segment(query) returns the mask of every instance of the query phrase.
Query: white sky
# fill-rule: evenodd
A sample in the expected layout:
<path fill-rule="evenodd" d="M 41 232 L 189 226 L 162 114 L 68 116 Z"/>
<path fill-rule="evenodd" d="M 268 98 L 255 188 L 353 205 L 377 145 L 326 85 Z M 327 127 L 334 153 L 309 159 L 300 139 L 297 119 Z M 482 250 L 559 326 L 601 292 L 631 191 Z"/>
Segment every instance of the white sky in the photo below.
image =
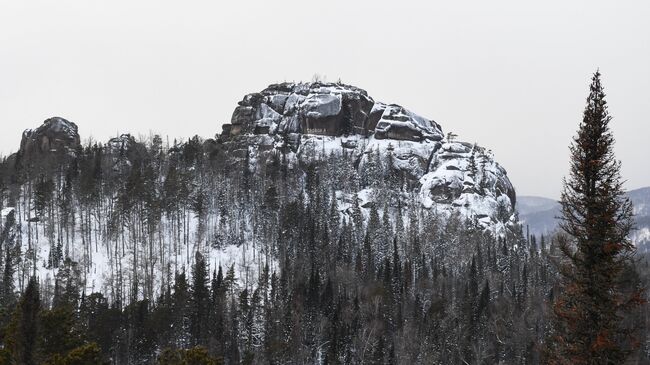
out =
<path fill-rule="evenodd" d="M 646 109 L 650 104 L 650 3 L 646 1 L 417 1 L 402 0 L 344 1 L 187 1 L 61 0 L 55 1 L 1 0 L 0 11 L 0 154 L 17 150 L 22 130 L 36 127 L 49 116 L 61 116 L 78 124 L 82 138 L 92 137 L 103 141 L 121 131 L 144 135 L 152 131 L 171 137 L 212 136 L 229 120 L 236 103 L 245 93 L 259 91 L 272 82 L 310 80 L 315 73 L 364 88 L 375 100 L 398 103 L 441 124 L 444 130 L 460 134 L 459 139 L 490 147 L 509 175 L 519 194 L 558 197 L 562 179 L 568 168 L 568 145 L 580 122 L 590 76 L 600 66 L 614 121 L 612 125 L 617 141 L 616 151 L 630 189 L 650 185 L 650 121 Z"/>

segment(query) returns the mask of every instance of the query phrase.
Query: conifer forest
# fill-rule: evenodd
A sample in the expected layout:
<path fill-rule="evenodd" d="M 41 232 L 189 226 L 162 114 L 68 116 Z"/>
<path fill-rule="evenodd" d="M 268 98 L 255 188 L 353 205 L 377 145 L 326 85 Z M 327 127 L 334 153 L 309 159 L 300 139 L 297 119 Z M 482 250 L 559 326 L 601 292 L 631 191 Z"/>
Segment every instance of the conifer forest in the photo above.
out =
<path fill-rule="evenodd" d="M 600 72 L 592 78 L 585 110 L 566 156 L 572 168 L 564 183 L 560 228 L 548 234 L 533 234 L 517 215 L 514 191 L 488 149 L 455 140 L 455 134 L 442 134 L 439 126 L 394 105 L 367 104 L 365 91 L 340 84 L 277 85 L 241 101 L 230 124 L 216 138 L 176 140 L 154 134 L 138 137 L 125 134 L 107 141 L 79 140 L 75 124 L 56 117 L 39 129 L 25 132 L 20 150 L 0 161 L 0 365 L 142 364 L 650 364 L 650 336 L 646 303 L 650 271 L 648 254 L 638 251 L 628 238 L 633 228 L 632 206 L 624 194 Z M 298 114 L 277 113 L 274 102 L 301 94 L 307 99 Z M 461 176 L 459 186 L 427 184 L 450 176 Z M 394 115 L 409 117 L 413 127 L 405 128 Z M 300 134 L 286 122 L 296 115 Z M 332 132 L 327 125 L 341 122 Z M 432 146 L 420 154 L 420 145 Z"/>

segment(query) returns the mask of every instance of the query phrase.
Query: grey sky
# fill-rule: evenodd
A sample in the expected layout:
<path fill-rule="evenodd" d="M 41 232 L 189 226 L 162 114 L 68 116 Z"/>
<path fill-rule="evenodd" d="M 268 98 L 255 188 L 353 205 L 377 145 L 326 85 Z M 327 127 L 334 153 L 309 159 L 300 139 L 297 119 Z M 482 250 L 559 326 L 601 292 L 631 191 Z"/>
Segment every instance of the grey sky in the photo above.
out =
<path fill-rule="evenodd" d="M 441 124 L 444 130 L 458 133 L 460 139 L 488 146 L 507 170 L 519 194 L 557 197 L 568 166 L 568 144 L 580 121 L 590 75 L 600 66 L 614 121 L 612 125 L 617 140 L 616 153 L 623 163 L 623 173 L 630 189 L 650 185 L 650 121 L 646 109 L 650 103 L 650 1 L 417 1 L 397 0 L 350 1 L 134 1 L 130 0 L 26 1 L 0 1 L 0 154 L 17 150 L 22 130 L 38 126 L 46 117 L 61 116 L 78 124 L 82 135 L 103 141 L 121 131 L 147 135 L 150 130 L 172 137 L 213 136 L 230 118 L 233 108 L 245 93 L 257 91 L 272 82 L 310 80 L 315 73 L 366 89 L 375 100 L 398 103 Z"/>

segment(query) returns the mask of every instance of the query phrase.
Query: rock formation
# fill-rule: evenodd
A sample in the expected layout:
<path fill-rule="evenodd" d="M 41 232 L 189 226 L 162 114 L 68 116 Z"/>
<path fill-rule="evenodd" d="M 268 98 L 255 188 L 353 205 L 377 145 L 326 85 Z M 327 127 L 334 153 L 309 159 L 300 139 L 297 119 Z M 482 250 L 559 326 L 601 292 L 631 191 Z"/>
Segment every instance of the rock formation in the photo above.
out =
<path fill-rule="evenodd" d="M 44 121 L 42 125 L 34 130 L 28 129 L 23 132 L 20 148 L 20 152 L 25 156 L 36 157 L 53 154 L 58 155 L 73 153 L 80 145 L 80 139 L 77 125 L 62 118 L 58 117 L 53 117 Z"/>
<path fill-rule="evenodd" d="M 458 212 L 468 218 L 477 220 L 486 228 L 505 223 L 513 217 L 516 195 L 504 169 L 495 161 L 490 151 L 477 145 L 445 139 L 441 126 L 434 121 L 420 116 L 398 105 L 376 102 L 362 89 L 348 85 L 316 82 L 312 83 L 286 83 L 271 85 L 260 92 L 246 95 L 234 110 L 231 123 L 225 124 L 216 145 L 211 143 L 211 151 L 225 159 L 240 159 L 247 157 L 259 161 L 275 153 L 283 153 L 289 163 L 306 165 L 334 154 L 344 153 L 354 159 L 354 165 L 361 171 L 367 168 L 378 155 L 381 164 L 407 179 L 417 192 L 424 207 L 448 213 Z"/>
<path fill-rule="evenodd" d="M 358 135 L 366 136 L 374 132 L 377 138 L 387 138 L 401 140 L 419 141 L 426 139 L 435 141 L 443 139 L 442 131 L 439 125 L 433 121 L 420 117 L 397 105 L 388 105 L 375 102 L 364 90 L 348 85 L 315 82 L 317 83 L 287 83 L 272 85 L 260 92 L 246 95 L 233 112 L 231 123 L 223 126 L 222 137 L 226 139 L 242 134 L 260 134 L 283 135 L 295 133 L 323 135 L 329 136 Z"/>

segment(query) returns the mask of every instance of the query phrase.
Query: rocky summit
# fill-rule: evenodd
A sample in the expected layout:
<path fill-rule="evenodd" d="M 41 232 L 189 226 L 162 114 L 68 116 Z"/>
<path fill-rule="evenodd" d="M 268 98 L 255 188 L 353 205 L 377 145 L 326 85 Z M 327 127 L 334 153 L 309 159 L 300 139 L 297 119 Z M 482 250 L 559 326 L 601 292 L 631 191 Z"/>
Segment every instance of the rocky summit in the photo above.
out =
<path fill-rule="evenodd" d="M 362 89 L 352 86 L 340 84 L 314 82 L 316 83 L 285 83 L 272 85 L 260 92 L 246 95 L 236 108 L 230 124 L 224 124 L 222 137 L 226 139 L 245 134 L 291 135 L 296 133 L 332 136 L 353 135 L 367 136 L 373 133 L 376 139 L 388 139 L 418 141 L 427 140 L 438 141 L 443 139 L 442 129 L 436 122 L 419 116 L 398 105 L 377 103 Z"/>
<path fill-rule="evenodd" d="M 476 144 L 458 141 L 444 134 L 441 126 L 433 120 L 418 115 L 399 105 L 377 102 L 363 89 L 338 83 L 286 83 L 271 85 L 260 92 L 246 95 L 233 112 L 231 123 L 223 125 L 223 131 L 215 143 L 211 143 L 209 148 L 214 153 L 228 159 L 252 158 L 256 160 L 270 160 L 269 155 L 281 153 L 289 164 L 306 165 L 326 159 L 331 155 L 345 155 L 352 159 L 359 172 L 377 163 L 406 179 L 424 207 L 448 213 L 458 212 L 466 218 L 478 220 L 485 228 L 503 227 L 513 216 L 516 194 L 505 170 L 497 163 L 489 150 Z"/>

